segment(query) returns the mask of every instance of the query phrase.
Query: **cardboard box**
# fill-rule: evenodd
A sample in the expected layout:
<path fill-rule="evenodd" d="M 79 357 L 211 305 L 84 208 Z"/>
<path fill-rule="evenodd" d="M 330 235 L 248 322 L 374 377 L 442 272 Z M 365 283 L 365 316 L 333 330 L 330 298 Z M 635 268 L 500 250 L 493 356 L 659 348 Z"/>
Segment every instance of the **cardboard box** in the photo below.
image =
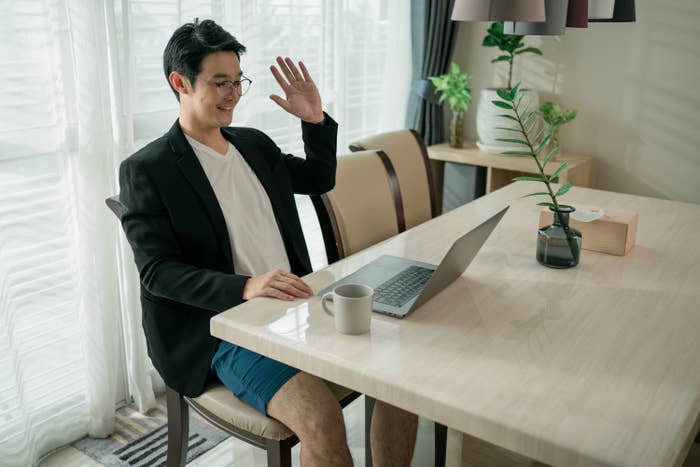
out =
<path fill-rule="evenodd" d="M 582 232 L 582 248 L 584 249 L 622 256 L 628 253 L 635 244 L 638 221 L 638 213 L 603 208 L 606 213 L 601 218 L 588 222 L 580 222 L 570 217 L 570 226 Z M 546 207 L 540 213 L 539 227 L 551 225 L 553 221 L 553 213 Z M 576 209 L 601 209 L 583 205 Z"/>

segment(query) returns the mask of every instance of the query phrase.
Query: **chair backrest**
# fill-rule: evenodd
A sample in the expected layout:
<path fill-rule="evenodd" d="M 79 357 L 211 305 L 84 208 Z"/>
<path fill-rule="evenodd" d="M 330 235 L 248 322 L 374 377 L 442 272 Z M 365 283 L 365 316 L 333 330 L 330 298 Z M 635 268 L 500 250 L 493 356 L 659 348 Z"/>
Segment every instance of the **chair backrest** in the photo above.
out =
<path fill-rule="evenodd" d="M 324 238 L 329 264 L 393 236 L 405 229 L 401 197 L 393 166 L 387 155 L 380 151 L 361 151 L 338 157 L 335 188 L 324 195 L 311 197 L 318 216 Z"/>
<path fill-rule="evenodd" d="M 105 202 L 109 208 L 115 215 L 120 220 L 126 209 L 124 205 L 120 201 L 118 195 L 114 195 L 106 199 Z"/>
<path fill-rule="evenodd" d="M 397 175 L 403 202 L 406 227 L 410 228 L 428 220 L 438 215 L 437 204 L 435 197 L 434 185 L 430 161 L 428 157 L 427 149 L 421 137 L 413 130 L 401 130 L 374 135 L 350 144 L 350 151 L 357 151 L 373 149 L 383 151 L 390 159 L 395 169 Z"/>

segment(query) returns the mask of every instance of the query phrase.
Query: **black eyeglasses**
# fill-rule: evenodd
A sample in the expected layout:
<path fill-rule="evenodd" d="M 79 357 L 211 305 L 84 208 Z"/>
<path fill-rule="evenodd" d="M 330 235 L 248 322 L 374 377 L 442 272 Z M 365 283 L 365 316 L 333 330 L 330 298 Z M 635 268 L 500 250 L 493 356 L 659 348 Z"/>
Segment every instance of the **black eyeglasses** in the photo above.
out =
<path fill-rule="evenodd" d="M 232 81 L 228 80 L 219 82 L 215 82 L 211 83 L 217 90 L 220 96 L 224 98 L 229 97 L 233 94 L 234 91 L 238 92 L 241 96 L 245 94 L 250 88 L 252 82 L 248 77 L 242 76 L 240 80 Z"/>

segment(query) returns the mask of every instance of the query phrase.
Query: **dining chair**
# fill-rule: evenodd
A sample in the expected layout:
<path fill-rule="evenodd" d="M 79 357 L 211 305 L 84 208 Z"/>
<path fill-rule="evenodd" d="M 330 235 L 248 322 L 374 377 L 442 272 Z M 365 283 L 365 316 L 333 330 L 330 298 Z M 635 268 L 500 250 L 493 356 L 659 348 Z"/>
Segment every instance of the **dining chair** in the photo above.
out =
<path fill-rule="evenodd" d="M 349 145 L 350 151 L 375 150 L 381 150 L 389 157 L 396 173 L 402 198 L 406 228 L 410 228 L 439 215 L 431 165 L 426 146 L 417 131 L 405 129 L 375 135 L 355 141 Z"/>
<path fill-rule="evenodd" d="M 325 194 L 311 196 L 323 234 L 329 264 L 396 235 L 406 229 L 406 221 L 403 215 L 403 201 L 392 159 L 383 150 L 365 150 L 338 157 L 335 188 Z M 435 423 L 435 466 L 444 467 L 446 460 L 447 426 Z M 365 439 L 369 440 L 369 432 L 375 399 L 365 395 Z M 371 467 L 372 463 L 370 449 L 365 449 L 365 466 Z"/>
<path fill-rule="evenodd" d="M 401 195 L 393 166 L 387 155 L 381 151 L 372 150 L 352 153 L 338 157 L 335 187 L 325 194 L 311 196 L 323 235 L 329 264 L 372 245 L 392 237 L 405 230 Z"/>
<path fill-rule="evenodd" d="M 166 385 L 166 401 L 168 434 L 167 453 L 167 467 L 184 467 L 187 455 L 187 445 L 189 434 L 189 406 L 210 424 L 235 437 L 254 446 L 267 450 L 267 467 L 291 467 L 291 449 L 299 440 L 290 429 L 280 422 L 257 411 L 233 395 L 230 390 L 214 378 L 207 386 L 202 394 L 197 397 L 185 397 Z M 331 390 L 343 408 L 359 397 L 359 393 L 327 381 Z M 115 195 L 104 200 L 108 207 L 120 220 L 126 209 Z M 369 449 L 368 437 L 365 449 Z"/>

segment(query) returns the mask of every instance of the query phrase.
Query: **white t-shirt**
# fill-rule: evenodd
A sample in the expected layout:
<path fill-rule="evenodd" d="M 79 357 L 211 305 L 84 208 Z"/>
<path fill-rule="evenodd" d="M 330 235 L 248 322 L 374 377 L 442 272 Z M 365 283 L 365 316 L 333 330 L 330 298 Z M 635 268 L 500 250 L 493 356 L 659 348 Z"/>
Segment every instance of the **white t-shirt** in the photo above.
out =
<path fill-rule="evenodd" d="M 194 139 L 185 135 L 201 165 L 212 187 L 223 213 L 231 245 L 234 269 L 237 274 L 255 276 L 277 269 L 291 270 L 280 231 L 276 222 L 269 198 L 258 178 L 237 149 L 229 141 L 227 153 L 223 155 Z"/>

